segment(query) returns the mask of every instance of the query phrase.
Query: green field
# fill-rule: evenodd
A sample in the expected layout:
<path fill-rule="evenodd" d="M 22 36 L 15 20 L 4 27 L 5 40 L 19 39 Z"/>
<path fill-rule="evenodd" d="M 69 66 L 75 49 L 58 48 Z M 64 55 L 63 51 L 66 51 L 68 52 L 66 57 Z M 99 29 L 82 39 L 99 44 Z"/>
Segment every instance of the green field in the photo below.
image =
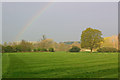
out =
<path fill-rule="evenodd" d="M 29 53 L 25 52 L 27 53 L 3 53 L 3 78 L 117 78 L 118 76 L 118 53 L 91 53 L 81 52 L 77 53 L 63 52 L 35 52 Z"/>

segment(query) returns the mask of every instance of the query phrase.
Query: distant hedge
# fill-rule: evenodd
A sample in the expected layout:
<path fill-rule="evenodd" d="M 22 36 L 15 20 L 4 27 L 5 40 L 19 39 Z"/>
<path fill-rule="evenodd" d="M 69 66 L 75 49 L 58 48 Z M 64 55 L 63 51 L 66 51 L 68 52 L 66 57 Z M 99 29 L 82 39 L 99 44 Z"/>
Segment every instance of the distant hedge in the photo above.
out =
<path fill-rule="evenodd" d="M 38 49 L 33 49 L 34 52 L 38 51 L 36 50 Z"/>
<path fill-rule="evenodd" d="M 14 52 L 16 51 L 12 48 L 14 47 L 8 46 L 4 47 L 3 45 L 2 50 L 3 54 L 5 52 L 9 53 L 10 52 Z"/>
<path fill-rule="evenodd" d="M 40 51 L 42 49 L 38 48 L 37 51 Z"/>
<path fill-rule="evenodd" d="M 39 51 L 47 51 L 47 49 L 43 48 Z"/>
<path fill-rule="evenodd" d="M 74 46 L 68 51 L 71 52 L 79 52 L 81 49 L 79 47 L 75 46 Z"/>
<path fill-rule="evenodd" d="M 96 51 L 101 52 L 117 52 L 117 49 L 115 48 L 107 47 L 104 47 L 100 48 Z"/>
<path fill-rule="evenodd" d="M 54 49 L 55 48 L 49 48 L 49 52 L 55 52 Z"/>

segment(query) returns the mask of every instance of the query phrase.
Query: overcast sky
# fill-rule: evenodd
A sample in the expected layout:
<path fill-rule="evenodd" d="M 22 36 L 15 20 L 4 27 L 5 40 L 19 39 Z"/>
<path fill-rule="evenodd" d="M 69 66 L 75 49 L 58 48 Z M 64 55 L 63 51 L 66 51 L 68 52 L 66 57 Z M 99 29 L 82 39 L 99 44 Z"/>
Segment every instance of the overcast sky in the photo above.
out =
<path fill-rule="evenodd" d="M 43 2 L 16 2 L 12 3 L 3 3 L 2 6 L 2 18 L 3 34 L 2 32 L 3 38 L 3 42 L 16 41 L 23 40 L 21 39 L 32 41 L 39 41 L 43 34 L 45 34 L 47 38 L 50 38 L 57 42 L 66 41 L 80 41 L 80 38 L 82 31 L 89 27 L 98 29 L 102 31 L 103 35 L 103 37 L 109 37 L 107 36 L 117 35 L 118 31 L 118 14 L 117 9 L 118 11 L 117 5 L 118 7 L 117 2 L 97 2 L 99 3 L 91 2 L 55 2 L 51 4 Z M 32 22 L 32 24 L 28 25 L 26 29 L 23 32 L 23 27 L 29 23 L 31 22 L 28 22 L 34 18 L 32 17 L 36 17 L 36 14 L 40 12 L 41 11 L 43 11 L 42 14 L 38 15 L 37 16 Z M 45 9 L 45 10 L 42 9 L 46 8 Z"/>

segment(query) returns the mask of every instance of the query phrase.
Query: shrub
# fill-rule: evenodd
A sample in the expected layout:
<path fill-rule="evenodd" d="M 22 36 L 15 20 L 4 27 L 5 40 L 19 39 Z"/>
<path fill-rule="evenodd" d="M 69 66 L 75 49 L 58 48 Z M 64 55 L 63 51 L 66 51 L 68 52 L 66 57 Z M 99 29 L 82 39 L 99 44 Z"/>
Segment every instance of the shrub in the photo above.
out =
<path fill-rule="evenodd" d="M 38 50 L 35 49 L 32 51 L 36 52 Z"/>
<path fill-rule="evenodd" d="M 42 51 L 46 51 L 48 50 L 44 48 L 42 49 L 40 50 Z"/>
<path fill-rule="evenodd" d="M 71 52 L 79 52 L 80 50 L 80 48 L 76 46 L 74 46 L 68 51 Z"/>
<path fill-rule="evenodd" d="M 96 51 L 101 52 L 117 52 L 117 49 L 115 48 L 107 47 L 104 47 L 100 48 Z"/>
<path fill-rule="evenodd" d="M 42 49 L 39 48 L 36 50 L 40 51 Z"/>
<path fill-rule="evenodd" d="M 11 46 L 7 46 L 3 48 L 4 50 L 4 52 L 14 52 L 14 50 Z"/>
<path fill-rule="evenodd" d="M 22 52 L 22 50 L 21 46 L 17 45 L 16 48 L 16 52 Z"/>
<path fill-rule="evenodd" d="M 55 48 L 49 48 L 49 52 L 55 52 L 54 49 Z"/>

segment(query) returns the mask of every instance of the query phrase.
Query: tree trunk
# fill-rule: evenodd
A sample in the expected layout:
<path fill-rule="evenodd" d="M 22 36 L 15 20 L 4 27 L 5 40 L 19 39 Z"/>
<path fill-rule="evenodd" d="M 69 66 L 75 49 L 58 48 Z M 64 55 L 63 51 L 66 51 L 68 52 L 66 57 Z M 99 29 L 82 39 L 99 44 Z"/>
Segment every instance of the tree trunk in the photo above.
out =
<path fill-rule="evenodd" d="M 91 54 L 92 52 L 92 47 L 91 49 Z"/>

